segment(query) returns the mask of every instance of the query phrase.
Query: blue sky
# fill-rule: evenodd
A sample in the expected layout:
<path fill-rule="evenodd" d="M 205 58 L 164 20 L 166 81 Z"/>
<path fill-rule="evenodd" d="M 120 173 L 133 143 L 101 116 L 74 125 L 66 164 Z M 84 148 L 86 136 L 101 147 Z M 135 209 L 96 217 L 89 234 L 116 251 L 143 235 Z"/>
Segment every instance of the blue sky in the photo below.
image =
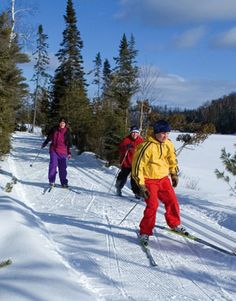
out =
<path fill-rule="evenodd" d="M 173 107 L 190 108 L 195 108 L 209 101 L 230 93 L 236 90 L 235 66 L 236 62 L 236 0 L 113 0 L 73 0 L 77 15 L 78 25 L 84 45 L 82 52 L 86 73 L 93 68 L 93 60 L 99 51 L 103 59 L 107 58 L 114 67 L 113 57 L 117 56 L 119 44 L 124 32 L 129 38 L 132 33 L 135 38 L 138 52 L 137 61 L 139 66 L 146 70 L 151 70 L 148 76 L 155 77 L 152 93 L 153 104 L 162 105 L 166 104 Z M 59 50 L 62 39 L 62 32 L 65 28 L 64 17 L 67 0 L 32 0 L 24 1 L 16 0 L 22 7 L 35 4 L 37 8 L 33 16 L 22 15 L 22 21 L 30 23 L 36 28 L 39 24 L 43 25 L 44 31 L 48 36 L 49 52 L 51 58 L 51 71 L 55 68 L 57 64 L 54 54 Z M 25 75 L 29 78 L 32 72 L 32 63 L 24 68 Z M 10 0 L 1 0 L 3 6 L 9 4 Z M 92 87 L 88 89 L 91 97 L 93 92 Z"/>

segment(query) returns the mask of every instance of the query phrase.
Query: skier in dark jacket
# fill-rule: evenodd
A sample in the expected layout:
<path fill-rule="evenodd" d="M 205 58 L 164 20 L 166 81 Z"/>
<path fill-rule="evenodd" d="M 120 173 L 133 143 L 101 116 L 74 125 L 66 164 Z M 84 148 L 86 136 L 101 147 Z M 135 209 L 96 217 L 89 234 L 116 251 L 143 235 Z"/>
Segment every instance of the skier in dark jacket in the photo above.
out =
<path fill-rule="evenodd" d="M 66 118 L 61 117 L 59 121 L 59 125 L 51 129 L 45 141 L 43 142 L 42 147 L 43 148 L 51 141 L 49 150 L 50 156 L 50 160 L 48 173 L 48 177 L 50 186 L 54 186 L 55 184 L 57 169 L 58 167 L 60 181 L 63 188 L 68 188 L 67 171 L 67 158 L 71 159 L 72 136 L 68 127 L 67 126 L 68 123 Z"/>
<path fill-rule="evenodd" d="M 125 184 L 127 180 L 127 178 L 131 172 L 132 160 L 135 150 L 138 144 L 142 143 L 144 140 L 140 135 L 140 130 L 136 127 L 138 126 L 132 126 L 130 129 L 130 134 L 127 136 L 120 142 L 119 147 L 120 161 L 121 169 L 117 177 L 115 186 L 117 190 L 116 193 L 118 196 L 122 196 L 122 192 L 121 191 Z M 131 188 L 134 194 L 138 197 L 139 192 L 139 188 L 131 176 Z"/>

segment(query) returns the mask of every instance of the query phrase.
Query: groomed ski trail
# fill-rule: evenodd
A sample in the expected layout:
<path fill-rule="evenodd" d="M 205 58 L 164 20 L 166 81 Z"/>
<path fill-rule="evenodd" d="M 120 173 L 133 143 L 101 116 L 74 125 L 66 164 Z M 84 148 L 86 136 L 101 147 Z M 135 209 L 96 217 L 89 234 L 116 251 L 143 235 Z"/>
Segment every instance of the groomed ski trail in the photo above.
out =
<path fill-rule="evenodd" d="M 231 301 L 236 298 L 236 293 L 233 282 L 232 275 L 236 267 L 235 258 L 228 258 L 210 249 L 191 242 L 186 242 L 186 239 L 156 231 L 150 242 L 152 254 L 158 266 L 154 268 L 150 267 L 148 261 L 139 244 L 135 230 L 140 220 L 144 207 L 144 203 L 140 203 L 121 225 L 117 226 L 119 222 L 134 204 L 126 198 L 122 198 L 112 195 L 113 189 L 108 193 L 109 188 L 114 179 L 114 173 L 104 167 L 102 162 L 98 161 L 93 154 L 86 153 L 81 156 L 76 157 L 69 163 L 68 170 L 69 185 L 82 192 L 78 194 L 70 190 L 56 188 L 42 196 L 43 185 L 47 184 L 48 151 L 44 149 L 32 167 L 28 166 L 28 162 L 21 158 L 21 149 L 28 150 L 29 154 L 29 161 L 37 152 L 41 142 L 40 136 L 30 140 L 32 134 L 23 133 L 13 139 L 17 149 L 12 152 L 11 168 L 18 180 L 18 184 L 14 188 L 24 202 L 37 214 L 55 245 L 55 251 L 59 253 L 68 264 L 70 268 L 86 279 L 87 286 L 96 291 L 101 300 L 112 301 L 134 300 L 139 301 L 152 301 L 156 300 L 165 301 L 173 300 L 178 301 L 186 300 L 193 301 L 224 300 Z M 222 236 L 226 231 L 216 225 L 208 226 L 208 220 L 197 222 L 197 218 L 183 210 L 184 225 L 188 226 L 197 233 L 202 233 L 204 229 L 208 229 L 207 236 L 213 240 L 216 235 L 218 241 L 228 247 L 236 238 L 235 233 L 232 239 Z M 160 206 L 157 220 L 163 222 L 163 210 Z M 231 265 L 231 269 L 224 270 L 224 262 Z M 201 282 L 201 277 L 210 279 L 208 283 Z M 132 195 L 129 189 L 125 188 L 125 193 Z M 224 277 L 218 272 L 223 269 Z M 209 234 L 214 232 L 214 236 Z"/>

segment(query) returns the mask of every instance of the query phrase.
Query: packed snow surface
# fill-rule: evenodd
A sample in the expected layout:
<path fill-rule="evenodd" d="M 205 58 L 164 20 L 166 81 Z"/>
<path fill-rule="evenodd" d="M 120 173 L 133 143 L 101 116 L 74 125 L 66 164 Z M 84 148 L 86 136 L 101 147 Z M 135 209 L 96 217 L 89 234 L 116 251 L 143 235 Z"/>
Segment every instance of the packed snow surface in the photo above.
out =
<path fill-rule="evenodd" d="M 69 301 L 88 300 L 121 301 L 129 300 L 144 301 L 207 301 L 236 300 L 236 256 L 232 256 L 195 242 L 157 228 L 150 240 L 150 248 L 157 265 L 153 268 L 138 242 L 137 231 L 145 206 L 144 202 L 134 199 L 128 181 L 123 191 L 123 197 L 116 197 L 114 185 L 118 169 L 114 167 L 107 168 L 104 161 L 98 160 L 93 153 L 86 152 L 78 156 L 74 151 L 73 158 L 68 164 L 68 177 L 70 189 L 61 188 L 57 177 L 57 185 L 50 193 L 46 190 L 48 186 L 47 174 L 49 159 L 48 149 L 40 149 L 43 138 L 40 134 L 16 132 L 12 138 L 12 149 L 10 155 L 0 162 L 0 230 L 0 260 L 11 258 L 13 262 L 10 266 L 0 269 L 0 301 L 19 301 Z M 223 172 L 224 167 L 220 159 L 221 150 L 224 146 L 229 153 L 235 153 L 236 135 L 211 135 L 206 141 L 193 149 L 184 149 L 178 157 L 180 172 L 180 181 L 176 191 L 181 207 L 182 224 L 193 234 L 226 250 L 233 250 L 236 246 L 236 197 L 231 195 L 229 186 L 223 181 L 216 178 L 214 171 L 217 168 Z M 164 207 L 160 202 L 157 217 L 157 224 L 165 226 Z M 4 191 L 6 184 L 11 181 L 13 175 L 18 180 L 10 194 Z M 171 137 L 177 149 L 181 143 L 174 141 L 178 133 L 171 133 Z M 139 202 L 121 224 L 119 223 L 137 202 Z M 233 186 L 236 179 L 231 179 Z"/>

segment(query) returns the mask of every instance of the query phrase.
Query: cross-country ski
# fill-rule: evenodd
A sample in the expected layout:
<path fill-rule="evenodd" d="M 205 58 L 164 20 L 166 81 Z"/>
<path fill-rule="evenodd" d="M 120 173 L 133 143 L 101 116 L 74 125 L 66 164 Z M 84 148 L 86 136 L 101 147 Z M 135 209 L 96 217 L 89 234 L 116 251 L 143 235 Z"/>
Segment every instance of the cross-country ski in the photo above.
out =
<path fill-rule="evenodd" d="M 178 235 L 202 244 L 216 250 L 225 254 L 226 254 L 230 255 L 235 256 L 236 254 L 234 249 L 230 250 L 225 249 L 217 245 L 203 239 L 189 233 L 188 232 L 184 233 L 176 232 L 176 231 L 169 228 L 165 226 L 157 225 L 155 227 L 166 231 L 170 233 Z"/>
<path fill-rule="evenodd" d="M 137 233 L 139 243 L 140 243 L 142 249 L 146 255 L 150 263 L 150 265 L 154 267 L 158 265 L 157 264 L 154 258 L 153 257 L 150 247 L 148 243 L 144 243 L 144 242 L 140 240 L 140 235 Z"/>

